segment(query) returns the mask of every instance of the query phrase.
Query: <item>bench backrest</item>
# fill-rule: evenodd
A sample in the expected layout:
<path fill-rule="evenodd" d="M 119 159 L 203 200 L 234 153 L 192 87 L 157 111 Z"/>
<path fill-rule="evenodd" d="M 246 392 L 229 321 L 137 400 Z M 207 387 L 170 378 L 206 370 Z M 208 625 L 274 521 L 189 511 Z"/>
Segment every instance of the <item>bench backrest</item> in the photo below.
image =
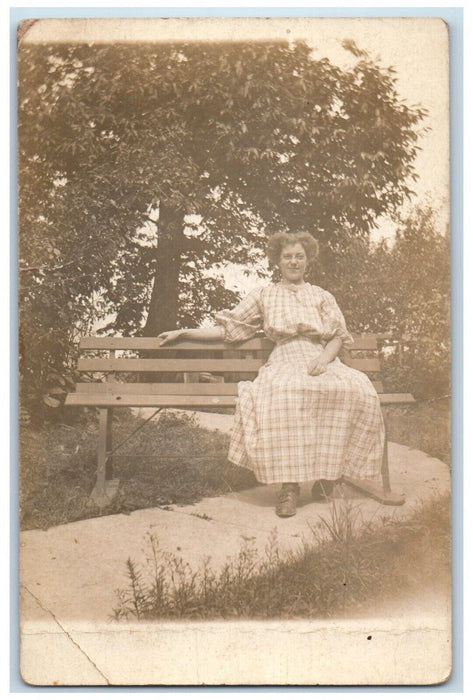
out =
<path fill-rule="evenodd" d="M 103 388 L 111 378 L 115 386 L 117 378 L 124 378 L 125 373 L 146 373 L 149 380 L 149 373 L 159 373 L 158 391 L 166 392 L 169 388 L 176 389 L 175 383 L 185 383 L 185 393 L 192 391 L 188 384 L 197 383 L 202 385 L 205 374 L 212 374 L 215 393 L 230 393 L 236 389 L 233 384 L 243 378 L 253 379 L 260 368 L 266 361 L 275 344 L 265 338 L 256 338 L 237 344 L 227 344 L 220 342 L 195 342 L 185 341 L 161 347 L 157 338 L 84 337 L 80 341 L 80 349 L 89 355 L 79 359 L 77 368 L 81 372 L 91 374 L 100 373 L 105 375 L 105 381 L 100 381 Z M 357 336 L 353 346 L 343 353 L 342 360 L 348 365 L 367 373 L 373 381 L 378 391 L 382 392 L 382 384 L 379 377 L 380 363 L 376 336 Z M 88 382 L 77 385 L 77 390 L 93 391 L 93 387 Z M 142 389 L 151 390 L 150 381 L 144 381 Z M 167 387 L 166 375 L 172 379 L 172 387 Z M 141 388 L 134 382 L 130 385 L 135 392 Z M 230 386 L 215 387 L 215 383 L 226 384 Z"/>

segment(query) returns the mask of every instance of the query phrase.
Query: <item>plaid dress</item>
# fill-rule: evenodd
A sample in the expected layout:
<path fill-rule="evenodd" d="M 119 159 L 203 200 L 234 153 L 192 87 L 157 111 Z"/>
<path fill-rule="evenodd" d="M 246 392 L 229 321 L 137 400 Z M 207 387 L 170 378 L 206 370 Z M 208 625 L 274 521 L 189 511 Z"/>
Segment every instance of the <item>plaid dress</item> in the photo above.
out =
<path fill-rule="evenodd" d="M 337 357 L 328 365 L 325 373 L 315 376 L 308 375 L 308 365 L 323 349 L 327 341 L 338 335 L 346 347 L 354 341 L 346 328 L 343 316 L 333 296 L 322 288 L 305 283 L 301 285 L 278 283 L 255 289 L 232 310 L 224 310 L 216 316 L 216 322 L 223 326 L 227 343 L 247 340 L 262 328 L 268 338 L 276 343 L 267 363 L 261 368 L 255 380 L 240 382 L 238 399 L 228 458 L 234 464 L 251 469 L 260 483 L 299 482 L 322 479 L 336 479 L 344 475 L 368 480 L 379 475 L 384 445 L 384 425 L 378 395 L 367 376 L 345 365 Z"/>

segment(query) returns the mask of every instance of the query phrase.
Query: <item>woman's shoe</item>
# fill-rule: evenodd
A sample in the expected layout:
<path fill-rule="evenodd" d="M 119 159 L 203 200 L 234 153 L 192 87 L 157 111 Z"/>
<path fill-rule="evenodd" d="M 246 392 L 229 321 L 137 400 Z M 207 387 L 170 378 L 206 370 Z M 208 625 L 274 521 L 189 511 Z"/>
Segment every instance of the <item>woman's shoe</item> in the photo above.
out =
<path fill-rule="evenodd" d="M 278 499 L 276 507 L 276 514 L 280 517 L 290 517 L 296 514 L 297 501 L 300 490 L 298 484 L 284 484 L 278 494 Z"/>
<path fill-rule="evenodd" d="M 330 480 L 322 479 L 315 482 L 311 490 L 313 501 L 324 501 L 333 494 L 334 487 L 339 480 Z"/>

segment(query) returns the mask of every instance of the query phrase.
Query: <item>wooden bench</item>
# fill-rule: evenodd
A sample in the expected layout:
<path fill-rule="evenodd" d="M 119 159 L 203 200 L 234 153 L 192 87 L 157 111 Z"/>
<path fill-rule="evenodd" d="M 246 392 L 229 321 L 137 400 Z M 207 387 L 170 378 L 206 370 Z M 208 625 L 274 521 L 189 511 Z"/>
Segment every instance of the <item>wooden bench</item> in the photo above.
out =
<path fill-rule="evenodd" d="M 257 338 L 238 344 L 227 344 L 220 342 L 193 342 L 185 341 L 160 347 L 156 338 L 83 337 L 80 341 L 80 351 L 86 355 L 79 359 L 77 369 L 88 380 L 78 383 L 74 392 L 66 396 L 66 406 L 96 407 L 99 411 L 99 431 L 97 481 L 90 499 L 101 506 L 112 498 L 118 487 L 118 481 L 113 478 L 113 456 L 112 435 L 112 410 L 121 407 L 154 407 L 159 411 L 166 408 L 198 410 L 234 407 L 237 399 L 239 380 L 253 379 L 275 345 L 266 338 Z M 355 344 L 340 357 L 346 364 L 367 373 L 378 392 L 382 406 L 414 403 L 412 394 L 389 394 L 384 392 L 381 376 L 379 345 L 382 336 L 364 335 L 355 338 Z M 390 485 L 386 439 L 383 461 L 381 482 L 362 481 L 344 477 L 344 481 L 384 504 L 401 505 L 404 501 L 403 496 L 392 492 Z"/>

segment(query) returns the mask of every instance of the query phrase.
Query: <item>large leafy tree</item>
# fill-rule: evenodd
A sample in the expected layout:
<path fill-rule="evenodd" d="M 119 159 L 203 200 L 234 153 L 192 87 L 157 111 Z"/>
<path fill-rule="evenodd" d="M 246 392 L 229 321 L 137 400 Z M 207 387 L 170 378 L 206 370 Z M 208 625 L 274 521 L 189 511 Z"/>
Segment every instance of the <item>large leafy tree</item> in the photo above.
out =
<path fill-rule="evenodd" d="M 353 67 L 344 71 L 325 59 L 315 60 L 305 43 L 209 43 L 176 44 L 22 45 L 19 55 L 20 218 L 22 321 L 26 349 L 39 348 L 37 337 L 44 339 L 40 364 L 62 364 L 73 331 L 110 312 L 110 328 L 128 334 L 139 332 L 151 335 L 178 324 L 197 323 L 216 308 L 234 303 L 236 295 L 225 289 L 223 279 L 206 272 L 213 263 L 237 262 L 252 268 L 261 257 L 267 233 L 281 227 L 307 229 L 323 243 L 321 282 L 335 279 L 335 265 L 355 240 L 362 249 L 378 216 L 394 211 L 408 194 L 423 109 L 406 107 L 395 91 L 395 75 L 347 43 L 357 58 Z"/>

